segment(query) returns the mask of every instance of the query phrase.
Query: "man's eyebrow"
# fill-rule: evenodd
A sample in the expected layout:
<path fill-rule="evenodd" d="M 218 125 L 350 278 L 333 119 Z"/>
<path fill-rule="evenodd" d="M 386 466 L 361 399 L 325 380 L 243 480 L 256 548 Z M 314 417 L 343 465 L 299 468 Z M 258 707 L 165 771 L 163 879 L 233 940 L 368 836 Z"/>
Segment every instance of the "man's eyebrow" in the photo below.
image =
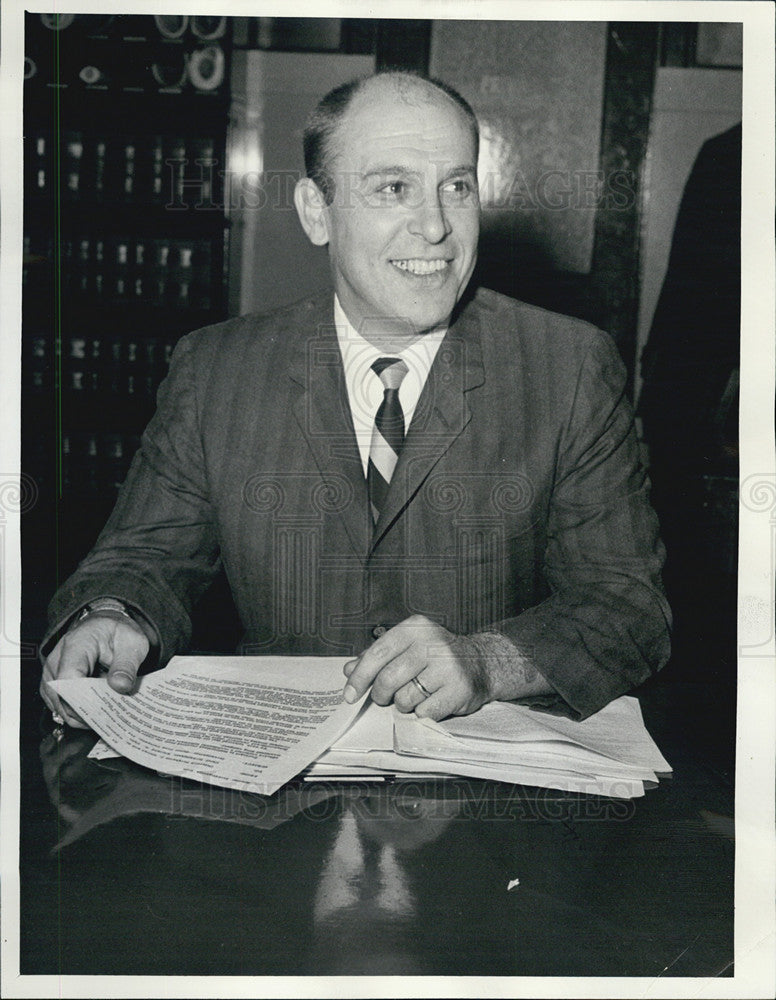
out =
<path fill-rule="evenodd" d="M 379 177 L 392 175 L 411 176 L 420 176 L 421 172 L 401 165 L 387 165 L 374 167 L 362 175 L 362 179 L 367 180 L 374 177 Z M 448 169 L 443 176 L 443 180 L 457 175 L 466 174 L 476 175 L 476 166 L 472 164 L 461 164 Z"/>
<path fill-rule="evenodd" d="M 363 180 L 369 179 L 373 177 L 379 177 L 389 175 L 418 176 L 420 172 L 401 165 L 390 165 L 386 166 L 378 166 L 371 169 L 362 175 Z"/>
<path fill-rule="evenodd" d="M 476 174 L 476 166 L 472 164 L 463 164 L 450 168 L 443 177 L 448 178 L 457 175 L 469 173 L 473 175 Z"/>
<path fill-rule="evenodd" d="M 475 166 L 471 165 L 461 165 L 451 169 L 439 177 L 438 184 L 440 188 L 454 181 L 459 180 L 466 179 L 466 182 L 474 186 L 477 186 L 477 170 Z"/>

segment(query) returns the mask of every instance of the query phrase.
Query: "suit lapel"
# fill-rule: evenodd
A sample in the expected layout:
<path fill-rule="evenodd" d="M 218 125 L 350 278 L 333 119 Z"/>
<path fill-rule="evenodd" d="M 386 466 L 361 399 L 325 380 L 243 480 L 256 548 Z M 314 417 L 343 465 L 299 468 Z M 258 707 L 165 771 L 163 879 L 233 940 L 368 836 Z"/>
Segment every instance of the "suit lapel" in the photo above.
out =
<path fill-rule="evenodd" d="M 369 552 L 371 529 L 366 484 L 355 435 L 334 322 L 332 303 L 330 297 L 328 302 L 312 312 L 307 335 L 299 337 L 288 372 L 289 377 L 301 387 L 301 391 L 294 407 L 294 415 L 308 443 L 319 471 L 330 490 L 331 503 L 327 506 L 338 510 L 354 550 L 364 560 Z"/>
<path fill-rule="evenodd" d="M 372 547 L 376 545 L 411 501 L 436 464 L 462 432 L 472 417 L 466 393 L 484 383 L 478 320 L 471 308 L 462 313 L 448 331 L 437 354 L 420 398 L 392 477 L 386 500 L 373 534 Z"/>

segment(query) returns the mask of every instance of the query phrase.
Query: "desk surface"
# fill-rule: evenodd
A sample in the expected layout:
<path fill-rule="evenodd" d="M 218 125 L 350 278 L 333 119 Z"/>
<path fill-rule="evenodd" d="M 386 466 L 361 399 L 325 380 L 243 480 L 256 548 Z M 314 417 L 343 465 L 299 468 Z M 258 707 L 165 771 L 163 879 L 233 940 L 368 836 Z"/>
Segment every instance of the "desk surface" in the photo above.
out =
<path fill-rule="evenodd" d="M 94 735 L 70 731 L 60 743 L 47 733 L 48 721 L 22 726 L 21 969 L 22 974 L 222 975 L 373 974 L 721 976 L 733 974 L 733 792 L 726 778 L 683 743 L 672 697 L 658 691 L 642 699 L 647 724 L 674 770 L 674 776 L 632 803 L 477 781 L 407 781 L 393 784 L 289 786 L 269 799 L 155 775 L 126 761 L 93 762 L 86 758 Z"/>

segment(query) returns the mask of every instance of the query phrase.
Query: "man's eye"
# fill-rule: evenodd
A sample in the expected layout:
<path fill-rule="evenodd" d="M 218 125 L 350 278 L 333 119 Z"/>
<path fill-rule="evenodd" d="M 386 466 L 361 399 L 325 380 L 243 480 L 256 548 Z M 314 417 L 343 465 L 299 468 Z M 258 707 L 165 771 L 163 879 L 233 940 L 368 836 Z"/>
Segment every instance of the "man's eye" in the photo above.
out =
<path fill-rule="evenodd" d="M 471 192 L 472 188 L 469 182 L 464 179 L 455 179 L 445 184 L 443 190 L 447 193 L 463 197 L 467 195 Z"/>
<path fill-rule="evenodd" d="M 406 193 L 407 187 L 406 183 L 400 180 L 396 180 L 388 183 L 381 188 L 381 192 L 399 197 Z"/>

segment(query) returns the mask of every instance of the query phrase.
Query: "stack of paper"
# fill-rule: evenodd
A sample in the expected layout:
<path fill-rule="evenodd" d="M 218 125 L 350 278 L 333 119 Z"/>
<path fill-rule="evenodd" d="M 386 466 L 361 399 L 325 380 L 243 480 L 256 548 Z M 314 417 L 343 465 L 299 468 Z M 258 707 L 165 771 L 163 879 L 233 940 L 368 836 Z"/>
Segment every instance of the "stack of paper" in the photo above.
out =
<path fill-rule="evenodd" d="M 174 657 L 164 669 L 141 678 L 133 695 L 117 694 L 102 676 L 59 679 L 50 685 L 104 741 L 110 749 L 142 765 L 164 773 L 270 796 L 297 774 L 346 731 L 360 709 L 364 699 L 350 706 L 342 700 L 344 657 Z M 101 745 L 91 756 L 102 757 L 111 755 Z"/>
<path fill-rule="evenodd" d="M 54 681 L 50 685 L 106 741 L 94 749 L 93 756 L 106 756 L 112 751 L 165 773 L 270 795 L 300 772 L 310 779 L 333 778 L 357 779 L 399 774 L 419 776 L 456 775 L 624 798 L 644 795 L 644 785 L 671 770 L 644 727 L 638 700 L 622 697 L 582 723 L 539 712 L 514 703 L 489 703 L 474 714 L 437 723 L 370 702 L 347 705 L 342 699 L 344 658 L 222 657 L 174 657 L 166 668 L 142 678 L 130 697 L 111 690 L 104 678 L 76 678 Z"/>
<path fill-rule="evenodd" d="M 305 777 L 312 779 L 394 773 L 458 775 L 625 798 L 643 795 L 645 783 L 656 783 L 658 774 L 672 770 L 645 729 L 638 700 L 623 696 L 583 722 L 537 712 L 516 703 L 490 703 L 474 714 L 437 723 L 369 703 L 350 729 L 307 770 Z"/>

